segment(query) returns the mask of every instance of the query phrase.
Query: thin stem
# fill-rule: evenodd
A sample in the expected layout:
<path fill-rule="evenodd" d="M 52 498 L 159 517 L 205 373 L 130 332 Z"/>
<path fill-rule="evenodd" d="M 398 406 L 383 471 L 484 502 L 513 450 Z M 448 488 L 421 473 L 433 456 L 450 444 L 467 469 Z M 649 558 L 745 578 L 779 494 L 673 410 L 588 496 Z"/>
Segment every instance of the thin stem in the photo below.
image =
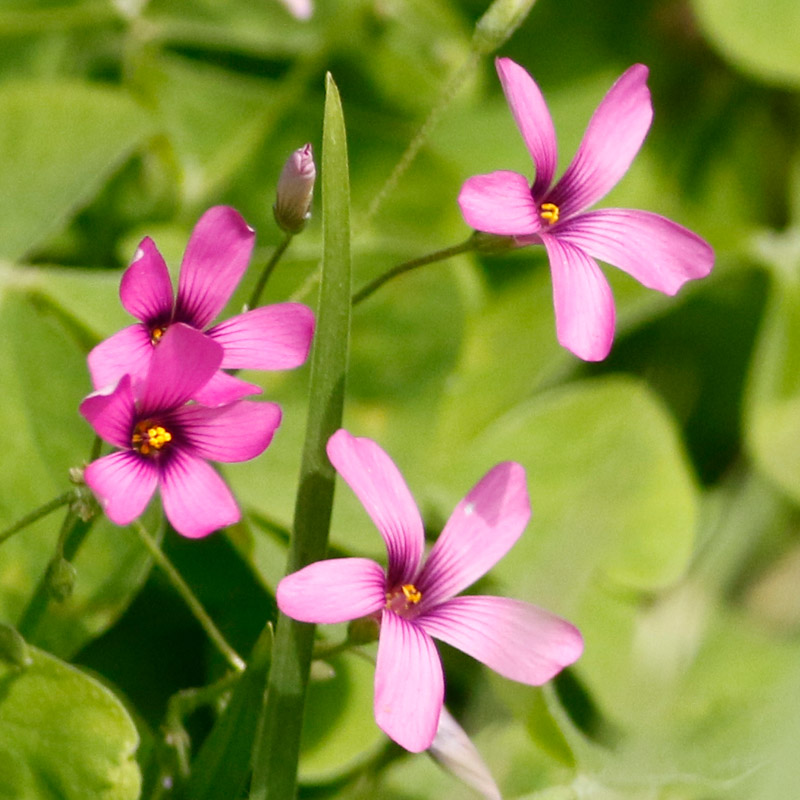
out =
<path fill-rule="evenodd" d="M 397 265 L 363 287 L 353 295 L 352 302 L 354 306 L 367 298 L 383 285 L 392 279 L 408 272 L 418 267 L 444 260 L 456 255 L 473 250 L 476 246 L 473 236 L 457 245 L 437 251 L 415 259 Z"/>
<path fill-rule="evenodd" d="M 247 305 L 248 309 L 255 308 L 259 302 L 263 291 L 268 280 L 291 241 L 295 234 L 287 233 L 285 237 L 276 249 L 263 269 Z"/>
<path fill-rule="evenodd" d="M 244 670 L 246 664 L 227 642 L 186 582 L 142 524 L 137 520 L 132 523 L 133 528 L 159 567 L 163 570 L 171 584 L 187 605 L 205 632 L 232 668 L 238 671 Z"/>
<path fill-rule="evenodd" d="M 19 631 L 27 640 L 31 641 L 35 639 L 38 627 L 52 596 L 50 590 L 48 573 L 44 574 L 41 578 L 17 626 Z M 68 561 L 72 561 L 82 545 L 95 519 L 82 520 L 74 509 L 70 508 L 66 515 L 59 536 L 58 545 L 60 557 Z"/>
<path fill-rule="evenodd" d="M 69 503 L 76 498 L 76 491 L 71 489 L 26 515 L 0 533 L 0 545 L 17 532 L 34 523 L 40 519 L 46 516 L 53 511 Z"/>
<path fill-rule="evenodd" d="M 469 74 L 474 69 L 480 58 L 481 54 L 473 50 L 458 70 L 447 83 L 440 94 L 438 101 L 417 133 L 408 146 L 381 189 L 375 195 L 370 205 L 363 223 L 367 223 L 374 217 L 383 201 L 394 189 L 429 137 L 431 132 L 441 119 L 461 86 Z"/>

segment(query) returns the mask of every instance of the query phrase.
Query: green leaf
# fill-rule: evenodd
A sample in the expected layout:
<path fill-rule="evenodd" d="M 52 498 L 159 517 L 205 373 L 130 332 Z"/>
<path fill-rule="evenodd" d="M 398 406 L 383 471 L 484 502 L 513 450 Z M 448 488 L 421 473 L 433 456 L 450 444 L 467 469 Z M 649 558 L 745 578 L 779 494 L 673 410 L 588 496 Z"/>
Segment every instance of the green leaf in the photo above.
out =
<path fill-rule="evenodd" d="M 781 271 L 776 270 L 765 312 L 763 325 L 753 357 L 746 407 L 747 424 L 743 426 L 748 447 L 758 467 L 796 502 L 800 503 L 800 454 L 796 445 L 800 431 L 800 370 L 796 367 L 800 361 L 800 283 L 795 279 L 792 269 L 793 263 L 783 263 Z"/>
<path fill-rule="evenodd" d="M 82 465 L 89 453 L 95 435 L 77 411 L 81 398 L 91 390 L 82 343 L 93 335 L 39 293 L 8 287 L 0 301 L 0 368 L 4 377 L 0 408 L 0 446 L 7 466 L 0 484 L 0 528 L 7 525 L 69 489 L 69 468 Z M 145 578 L 150 563 L 135 537 L 102 518 L 98 520 L 73 561 L 78 573 L 73 595 L 63 603 L 51 603 L 48 612 L 29 639 L 67 659 L 119 617 Z M 18 621 L 54 553 L 63 512 L 57 512 L 16 534 L 4 543 L 0 563 L 0 617 Z"/>
<path fill-rule="evenodd" d="M 123 92 L 75 83 L 24 83 L 8 84 L 0 88 L 0 171 L 4 189 L 0 196 L 0 256 L 16 261 L 61 230 L 74 213 L 93 198 L 108 177 L 153 130 L 148 115 Z"/>
<path fill-rule="evenodd" d="M 335 474 L 324 449 L 329 438 L 341 426 L 349 345 L 351 281 L 349 206 L 349 174 L 344 119 L 338 91 L 330 73 L 327 77 L 322 159 L 323 268 L 312 361 L 308 418 L 289 559 L 289 572 L 325 557 L 332 509 Z M 251 800 L 285 800 L 294 796 L 305 695 L 313 647 L 314 627 L 294 621 L 281 614 L 276 629 L 275 658 L 271 669 L 263 734 L 254 754 L 254 774 Z"/>
<path fill-rule="evenodd" d="M 528 530 L 515 546 L 512 556 L 502 560 L 491 573 L 527 599 L 552 600 L 564 607 L 598 575 L 628 588 L 651 589 L 671 584 L 684 570 L 693 547 L 697 507 L 695 486 L 672 419 L 659 401 L 640 381 L 613 377 L 577 383 L 553 390 L 521 404 L 489 426 L 462 450 L 449 453 L 438 477 L 450 490 L 453 503 L 498 460 L 518 460 L 527 470 L 533 517 Z"/>
<path fill-rule="evenodd" d="M 35 648 L 31 648 L 32 664 L 23 671 L 0 662 L 0 800 L 135 800 L 139 796 L 140 774 L 134 756 L 138 743 L 138 735 L 134 725 L 119 700 L 107 689 L 84 673 Z"/>
<path fill-rule="evenodd" d="M 258 723 L 263 709 L 264 689 L 270 666 L 273 634 L 271 626 L 267 626 L 254 647 L 246 670 L 237 683 L 229 703 L 216 722 L 193 763 L 190 778 L 187 787 L 187 796 L 195 800 L 211 800 L 239 797 L 249 775 L 251 767 L 250 752 L 257 730 Z"/>
<path fill-rule="evenodd" d="M 741 69 L 769 83 L 794 87 L 800 86 L 800 50 L 797 46 L 797 32 L 800 28 L 800 5 L 794 0 L 762 0 L 756 3 L 751 0 L 693 0 L 693 6 L 699 22 L 711 42 L 721 54 Z"/>

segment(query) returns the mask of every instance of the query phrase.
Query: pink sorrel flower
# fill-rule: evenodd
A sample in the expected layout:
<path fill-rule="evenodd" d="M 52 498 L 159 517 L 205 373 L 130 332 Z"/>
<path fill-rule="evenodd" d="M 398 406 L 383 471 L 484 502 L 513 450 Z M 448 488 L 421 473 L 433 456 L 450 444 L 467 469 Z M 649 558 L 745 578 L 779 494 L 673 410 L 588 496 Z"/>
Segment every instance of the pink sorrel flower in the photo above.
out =
<path fill-rule="evenodd" d="M 523 467 L 511 462 L 496 465 L 459 503 L 423 565 L 424 532 L 420 514 L 397 467 L 375 442 L 339 430 L 328 442 L 327 451 L 332 464 L 359 498 L 387 544 L 389 570 L 366 558 L 346 558 L 316 562 L 284 578 L 278 585 L 277 600 L 280 610 L 300 622 L 335 623 L 373 615 L 381 621 L 375 678 L 374 714 L 378 724 L 390 738 L 414 753 L 430 747 L 436 733 L 443 701 L 444 683 L 441 662 L 431 636 L 465 651 L 506 677 L 532 685 L 541 685 L 580 656 L 583 646 L 581 635 L 571 624 L 545 610 L 523 602 L 500 597 L 456 595 L 480 577 L 508 551 L 521 534 L 531 514 Z"/>
<path fill-rule="evenodd" d="M 537 171 L 532 187 L 525 176 L 506 170 L 468 178 L 458 196 L 462 214 L 469 225 L 483 232 L 516 237 L 520 245 L 539 243 L 545 246 L 551 266 L 558 342 L 584 360 L 603 360 L 611 349 L 616 315 L 611 290 L 594 258 L 617 266 L 646 286 L 673 296 L 686 280 L 708 276 L 714 262 L 713 250 L 703 239 L 687 229 L 657 214 L 638 210 L 618 209 L 584 211 L 610 191 L 626 172 L 648 132 L 652 118 L 652 107 L 647 83 L 648 69 L 640 63 L 630 67 L 613 85 L 593 115 L 576 156 L 559 181 L 552 185 L 557 159 L 556 139 L 552 120 L 539 87 L 522 67 L 505 57 L 495 63 L 509 105 Z"/>
<path fill-rule="evenodd" d="M 89 354 L 88 361 L 94 388 L 99 390 L 116 384 L 125 373 L 139 378 L 145 374 L 166 330 L 175 323 L 183 323 L 199 330 L 206 330 L 206 336 L 220 344 L 224 351 L 221 369 L 288 369 L 301 365 L 307 359 L 314 328 L 313 311 L 300 303 L 284 303 L 257 308 L 231 318 L 213 327 L 207 328 L 226 304 L 246 269 L 253 249 L 255 233 L 232 207 L 218 206 L 205 212 L 194 228 L 182 261 L 177 293 L 175 297 L 166 263 L 149 236 L 141 242 L 133 261 L 122 277 L 120 295 L 123 307 L 141 322 L 121 330 L 95 347 Z M 260 391 L 259 387 L 218 371 L 206 385 L 199 388 L 197 400 L 207 405 L 220 405 Z"/>
<path fill-rule="evenodd" d="M 227 462 L 245 461 L 261 453 L 269 444 L 282 416 L 277 404 L 240 400 L 214 409 L 188 402 L 216 372 L 223 358 L 223 347 L 201 332 L 181 323 L 171 324 L 153 353 L 145 379 L 139 381 L 126 374 L 112 390 L 97 391 L 85 398 L 79 409 L 101 438 L 120 449 L 89 464 L 85 470 L 85 481 L 98 497 L 108 517 L 118 525 L 127 525 L 143 512 L 157 487 L 160 491 L 166 516 L 178 532 L 193 539 L 240 520 L 240 511 L 226 484 L 205 459 Z"/>

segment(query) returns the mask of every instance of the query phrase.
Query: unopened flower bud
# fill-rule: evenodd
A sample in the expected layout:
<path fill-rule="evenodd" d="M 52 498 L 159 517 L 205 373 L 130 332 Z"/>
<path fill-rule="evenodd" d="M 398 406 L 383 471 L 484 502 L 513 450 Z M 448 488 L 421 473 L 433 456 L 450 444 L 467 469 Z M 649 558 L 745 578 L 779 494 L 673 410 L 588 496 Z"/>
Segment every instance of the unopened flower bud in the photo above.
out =
<path fill-rule="evenodd" d="M 31 665 L 32 659 L 27 643 L 15 628 L 5 623 L 0 623 L 0 660 L 17 667 L 27 667 Z"/>
<path fill-rule="evenodd" d="M 56 556 L 48 566 L 46 574 L 46 580 L 47 588 L 51 596 L 58 602 L 63 602 L 70 597 L 73 591 L 77 574 L 75 567 L 62 556 Z"/>
<path fill-rule="evenodd" d="M 316 173 L 311 144 L 307 144 L 292 153 L 285 163 L 278 181 L 276 201 L 273 210 L 277 224 L 287 233 L 295 234 L 301 231 L 309 218 Z"/>

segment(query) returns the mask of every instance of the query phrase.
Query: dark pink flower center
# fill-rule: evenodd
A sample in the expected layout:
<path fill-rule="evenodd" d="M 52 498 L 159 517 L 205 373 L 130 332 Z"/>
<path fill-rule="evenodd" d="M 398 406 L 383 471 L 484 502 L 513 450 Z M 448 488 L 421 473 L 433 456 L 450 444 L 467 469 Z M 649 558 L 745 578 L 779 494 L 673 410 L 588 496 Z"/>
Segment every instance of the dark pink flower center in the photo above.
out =
<path fill-rule="evenodd" d="M 163 426 L 152 420 L 144 420 L 137 423 L 131 437 L 131 443 L 133 448 L 141 454 L 147 456 L 153 456 L 167 446 L 172 440 L 172 434 Z"/>
<path fill-rule="evenodd" d="M 558 205 L 548 202 L 546 203 L 542 203 L 540 207 L 540 218 L 550 225 L 558 222 L 560 213 Z"/>
<path fill-rule="evenodd" d="M 402 616 L 415 616 L 413 612 L 422 598 L 422 594 L 414 584 L 404 584 L 386 593 L 386 603 L 385 608 L 394 612 Z"/>

